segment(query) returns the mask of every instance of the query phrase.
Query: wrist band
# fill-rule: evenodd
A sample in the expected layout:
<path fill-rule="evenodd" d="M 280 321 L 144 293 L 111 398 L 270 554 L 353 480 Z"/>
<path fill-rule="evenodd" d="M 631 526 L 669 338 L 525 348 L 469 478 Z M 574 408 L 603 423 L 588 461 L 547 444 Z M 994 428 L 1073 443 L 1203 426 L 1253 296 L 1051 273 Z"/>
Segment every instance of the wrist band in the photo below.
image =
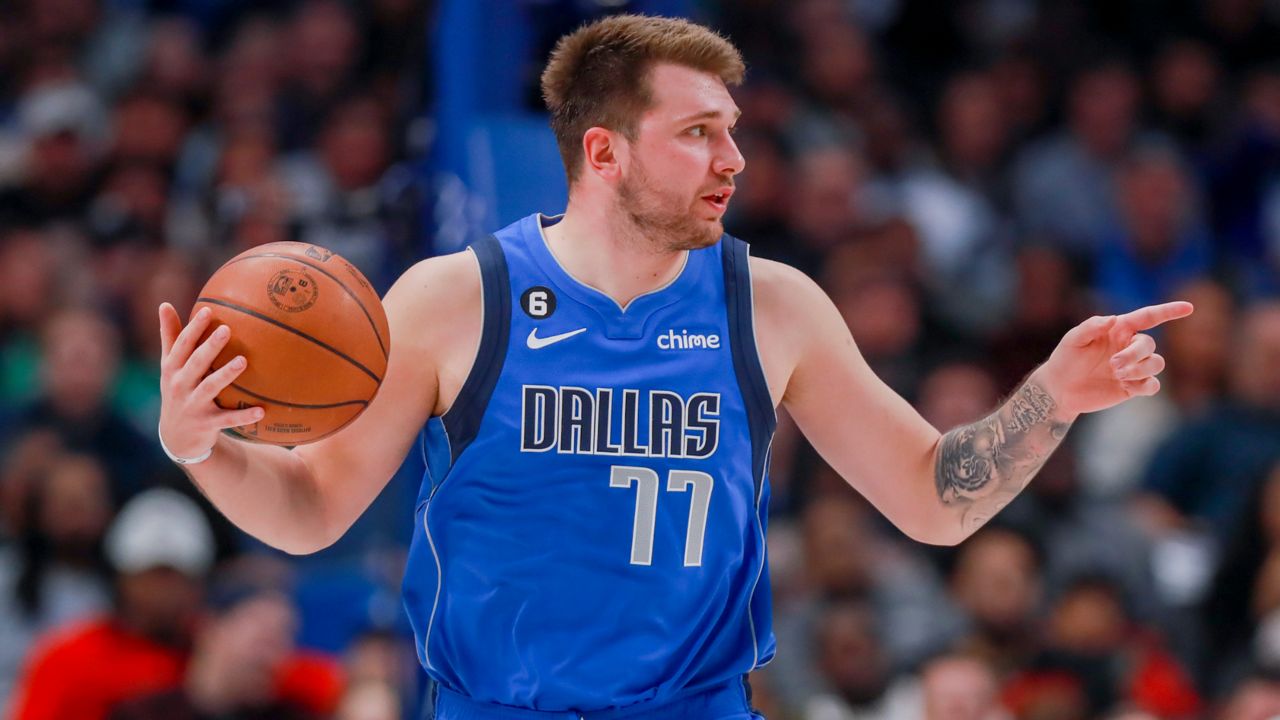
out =
<path fill-rule="evenodd" d="M 189 458 L 177 456 L 167 448 L 157 427 L 157 436 L 162 450 L 171 461 L 181 465 L 188 465 L 197 464 L 205 461 L 212 455 L 213 446 L 199 456 Z"/>

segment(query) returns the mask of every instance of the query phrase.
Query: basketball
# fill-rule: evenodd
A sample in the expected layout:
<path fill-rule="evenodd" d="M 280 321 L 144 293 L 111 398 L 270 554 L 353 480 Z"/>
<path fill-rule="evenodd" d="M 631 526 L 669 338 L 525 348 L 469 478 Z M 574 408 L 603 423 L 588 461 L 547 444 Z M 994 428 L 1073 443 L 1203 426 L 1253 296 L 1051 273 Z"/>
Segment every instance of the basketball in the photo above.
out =
<path fill-rule="evenodd" d="M 328 436 L 353 421 L 372 401 L 385 375 L 390 345 L 389 327 L 379 296 L 359 270 L 341 257 L 321 247 L 304 243 L 278 242 L 255 247 L 229 260 L 204 284 L 191 315 L 208 306 L 213 319 L 201 343 L 222 323 L 231 327 L 230 340 L 212 364 L 211 372 L 241 354 L 247 359 L 247 369 L 216 397 L 217 406 L 228 409 L 261 406 L 266 413 L 258 423 L 230 430 L 245 439 L 286 446 L 304 444 Z"/>

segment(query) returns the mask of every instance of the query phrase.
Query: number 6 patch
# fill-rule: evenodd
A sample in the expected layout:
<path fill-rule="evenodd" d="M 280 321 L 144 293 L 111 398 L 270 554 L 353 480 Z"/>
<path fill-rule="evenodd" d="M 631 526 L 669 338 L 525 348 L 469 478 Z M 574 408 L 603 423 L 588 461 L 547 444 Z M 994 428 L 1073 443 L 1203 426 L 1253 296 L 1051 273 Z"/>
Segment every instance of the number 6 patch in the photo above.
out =
<path fill-rule="evenodd" d="M 556 297 L 550 288 L 543 286 L 535 286 L 528 289 L 521 295 L 520 304 L 525 313 L 535 319 L 544 319 L 552 315 L 556 308 Z"/>

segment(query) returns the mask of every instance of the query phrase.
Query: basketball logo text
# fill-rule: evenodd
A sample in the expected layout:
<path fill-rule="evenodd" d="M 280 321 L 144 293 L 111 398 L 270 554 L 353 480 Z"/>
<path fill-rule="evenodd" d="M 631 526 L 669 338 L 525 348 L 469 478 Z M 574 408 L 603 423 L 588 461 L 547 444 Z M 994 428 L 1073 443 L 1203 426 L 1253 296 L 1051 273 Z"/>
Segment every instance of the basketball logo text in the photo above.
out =
<path fill-rule="evenodd" d="M 285 269 L 275 274 L 269 282 L 267 288 L 268 297 L 275 307 L 286 312 L 294 313 L 307 310 L 314 305 L 318 298 L 318 287 L 314 279 L 303 270 Z"/>

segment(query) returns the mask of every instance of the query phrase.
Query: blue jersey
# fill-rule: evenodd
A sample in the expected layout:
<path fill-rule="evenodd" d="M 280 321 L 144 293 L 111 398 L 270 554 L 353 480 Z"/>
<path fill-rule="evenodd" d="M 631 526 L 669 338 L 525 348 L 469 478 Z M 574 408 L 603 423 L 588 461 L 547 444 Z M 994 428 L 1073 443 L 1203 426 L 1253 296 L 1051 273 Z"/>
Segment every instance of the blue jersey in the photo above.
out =
<path fill-rule="evenodd" d="M 533 215 L 474 245 L 483 281 L 483 331 L 474 366 L 449 413 L 428 423 L 424 437 L 427 465 L 403 587 L 420 660 L 430 676 L 448 690 L 484 702 L 548 711 L 587 711 L 679 697 L 735 679 L 770 660 L 774 652 L 765 539 L 768 490 L 766 467 L 775 418 L 756 348 L 746 244 L 726 235 L 713 246 L 691 252 L 675 280 L 620 307 L 613 299 L 571 277 L 556 261 L 542 234 L 543 216 Z"/>

